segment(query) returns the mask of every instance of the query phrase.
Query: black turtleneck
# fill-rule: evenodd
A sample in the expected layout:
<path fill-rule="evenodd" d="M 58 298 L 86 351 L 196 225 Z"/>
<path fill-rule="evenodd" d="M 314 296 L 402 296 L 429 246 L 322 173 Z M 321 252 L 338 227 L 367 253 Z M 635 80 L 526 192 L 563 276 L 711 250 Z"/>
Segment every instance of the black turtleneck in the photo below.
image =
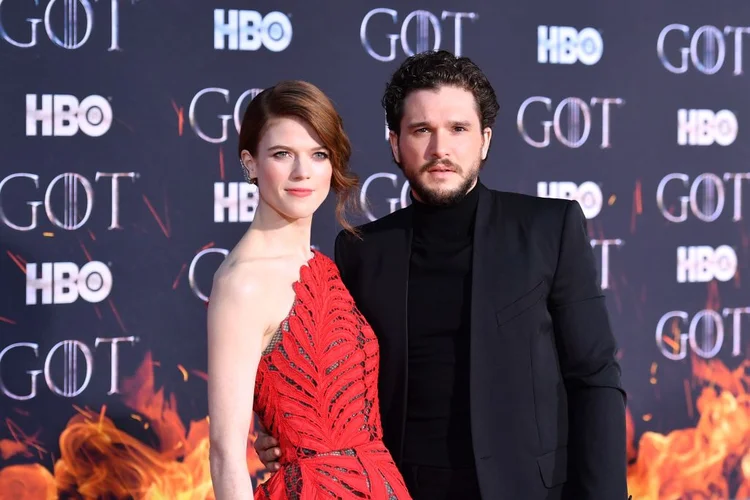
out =
<path fill-rule="evenodd" d="M 472 467 L 474 463 L 470 424 L 469 401 L 469 354 L 472 256 L 474 224 L 479 192 L 478 184 L 462 200 L 451 206 L 430 206 L 413 199 L 413 234 L 408 285 L 408 385 L 407 418 L 404 448 L 404 461 L 410 464 L 454 469 Z"/>

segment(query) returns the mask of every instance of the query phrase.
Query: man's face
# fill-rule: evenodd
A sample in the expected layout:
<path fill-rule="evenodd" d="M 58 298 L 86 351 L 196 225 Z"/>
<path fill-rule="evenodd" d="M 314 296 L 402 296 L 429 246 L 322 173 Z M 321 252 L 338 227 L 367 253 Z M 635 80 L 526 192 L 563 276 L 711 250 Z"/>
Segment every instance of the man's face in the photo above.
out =
<path fill-rule="evenodd" d="M 404 102 L 404 111 L 400 126 L 400 135 L 390 132 L 389 140 L 395 160 L 400 165 L 416 199 L 424 203 L 435 205 L 449 205 L 459 200 L 476 185 L 482 161 L 486 158 L 490 143 L 492 132 L 490 128 L 482 129 L 474 96 L 468 91 L 454 86 L 442 86 L 435 90 L 417 90 L 408 95 Z"/>

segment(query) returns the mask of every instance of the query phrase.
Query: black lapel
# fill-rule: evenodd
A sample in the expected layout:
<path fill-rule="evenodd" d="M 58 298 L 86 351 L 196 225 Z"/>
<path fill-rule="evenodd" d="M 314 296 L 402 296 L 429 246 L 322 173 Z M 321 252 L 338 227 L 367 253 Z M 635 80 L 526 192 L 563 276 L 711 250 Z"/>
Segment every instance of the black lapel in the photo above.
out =
<path fill-rule="evenodd" d="M 381 233 L 382 240 L 376 247 L 380 249 L 373 271 L 372 286 L 378 290 L 379 304 L 373 304 L 378 310 L 371 315 L 373 326 L 377 325 L 381 358 L 379 382 L 385 441 L 395 460 L 399 462 L 402 451 L 406 411 L 406 389 L 408 377 L 407 366 L 408 333 L 407 310 L 409 269 L 411 250 L 412 226 L 412 207 L 400 210 L 402 219 L 398 220 L 390 230 Z"/>
<path fill-rule="evenodd" d="M 517 217 L 512 213 L 513 207 L 502 203 L 505 199 L 498 193 L 479 185 L 481 189 L 476 216 L 473 249 L 472 276 L 471 336 L 473 345 L 482 345 L 477 341 L 484 332 L 496 330 L 496 312 L 519 298 L 523 293 L 528 291 L 528 250 L 524 245 L 525 240 Z"/>
<path fill-rule="evenodd" d="M 494 451 L 489 440 L 483 438 L 482 429 L 487 429 L 502 424 L 490 421 L 491 412 L 481 410 L 487 405 L 487 394 L 499 395 L 502 391 L 488 391 L 488 374 L 494 372 L 487 363 L 506 363 L 505 357 L 514 353 L 497 352 L 493 339 L 497 332 L 495 314 L 498 302 L 503 303 L 512 300 L 515 286 L 508 286 L 513 279 L 514 257 L 516 250 L 509 226 L 509 218 L 504 212 L 508 207 L 502 206 L 500 197 L 480 184 L 480 193 L 475 220 L 472 267 L 470 345 L 470 400 L 473 441 L 475 456 L 482 460 L 491 457 Z M 496 382 L 502 384 L 502 379 Z"/>
<path fill-rule="evenodd" d="M 408 283 L 411 250 L 412 228 L 412 208 L 405 208 L 402 224 L 392 230 L 388 235 L 387 249 L 383 253 L 379 276 L 374 277 L 379 281 L 379 288 L 387 290 L 387 302 L 384 306 L 390 328 L 385 334 L 390 336 L 393 343 L 394 351 L 398 351 L 405 361 L 408 338 L 407 317 Z"/>

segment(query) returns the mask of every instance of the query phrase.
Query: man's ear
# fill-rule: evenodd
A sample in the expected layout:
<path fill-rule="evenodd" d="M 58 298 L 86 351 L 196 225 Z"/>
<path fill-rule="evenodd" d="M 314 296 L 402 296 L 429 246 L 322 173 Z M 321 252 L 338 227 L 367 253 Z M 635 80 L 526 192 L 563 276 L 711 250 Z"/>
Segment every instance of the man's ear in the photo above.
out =
<path fill-rule="evenodd" d="M 490 127 L 486 127 L 482 132 L 483 140 L 481 151 L 481 159 L 486 160 L 492 137 L 492 130 Z"/>
<path fill-rule="evenodd" d="M 389 133 L 389 141 L 393 157 L 396 163 L 399 164 L 401 163 L 399 155 L 399 150 L 398 145 L 399 137 L 394 131 L 390 130 Z"/>

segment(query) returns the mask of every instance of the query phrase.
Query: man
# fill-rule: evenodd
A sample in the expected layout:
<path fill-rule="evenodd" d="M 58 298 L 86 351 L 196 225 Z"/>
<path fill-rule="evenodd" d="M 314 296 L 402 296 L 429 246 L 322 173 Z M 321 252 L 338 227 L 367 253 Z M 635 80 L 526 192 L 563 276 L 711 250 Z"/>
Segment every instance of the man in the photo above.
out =
<path fill-rule="evenodd" d="M 335 258 L 344 282 L 379 339 L 381 360 L 379 390 L 384 438 L 415 499 L 608 500 L 627 498 L 626 471 L 625 403 L 611 330 L 582 211 L 577 203 L 490 190 L 477 180 L 489 150 L 498 106 L 494 91 L 482 71 L 468 59 L 442 51 L 418 54 L 406 60 L 394 75 L 383 97 L 393 158 L 411 184 L 412 205 L 360 228 L 361 239 L 342 232 L 336 239 Z M 274 439 L 265 436 L 255 444 L 263 462 L 270 463 L 277 457 Z"/>

